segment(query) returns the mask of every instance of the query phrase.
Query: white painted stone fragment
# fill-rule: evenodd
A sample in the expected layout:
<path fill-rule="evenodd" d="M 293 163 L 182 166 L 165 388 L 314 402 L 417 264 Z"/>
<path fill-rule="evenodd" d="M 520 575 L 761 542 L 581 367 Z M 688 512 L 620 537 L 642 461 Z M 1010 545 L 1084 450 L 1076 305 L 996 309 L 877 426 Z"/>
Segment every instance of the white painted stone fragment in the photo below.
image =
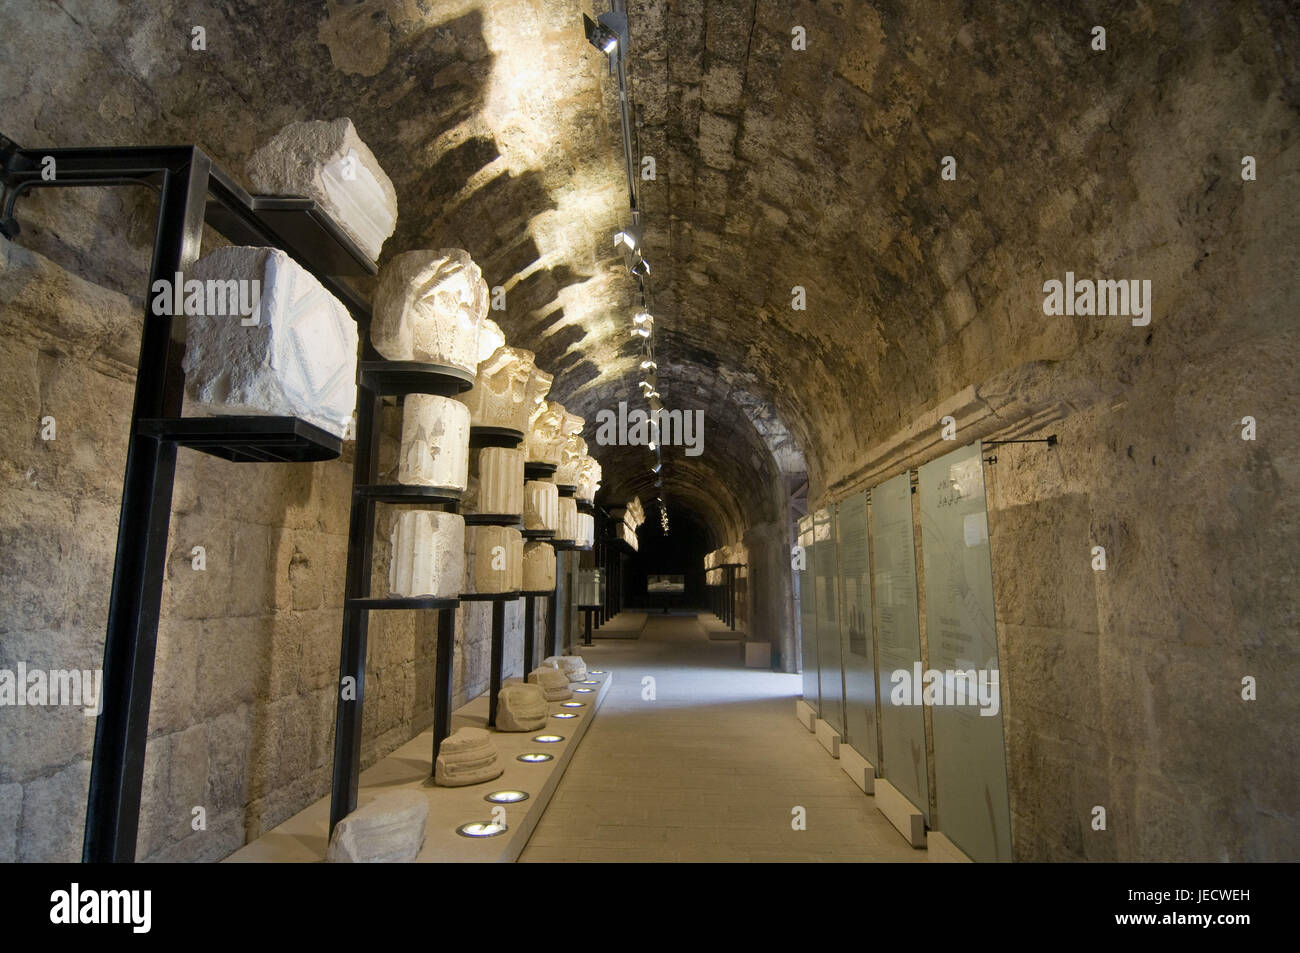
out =
<path fill-rule="evenodd" d="M 578 465 L 576 498 L 588 502 L 594 502 L 594 497 L 600 486 L 602 471 L 600 464 L 596 459 L 590 456 L 584 456 Z"/>
<path fill-rule="evenodd" d="M 469 451 L 470 417 L 468 409 L 460 401 L 435 395 L 411 394 L 406 397 L 402 408 L 403 420 L 398 476 L 400 484 L 448 487 L 464 490 L 467 484 Z"/>
<path fill-rule="evenodd" d="M 477 372 L 480 330 L 489 306 L 488 289 L 479 269 L 466 252 L 459 249 L 409 251 L 395 256 L 383 267 L 375 293 L 371 337 L 375 349 L 388 360 L 411 360 L 451 365 L 472 374 Z"/>
<path fill-rule="evenodd" d="M 188 400 L 209 413 L 296 416 L 343 438 L 350 438 L 356 394 L 357 327 L 347 310 L 308 272 L 280 250 L 264 247 L 230 246 L 216 250 L 196 262 L 184 279 L 206 282 L 260 281 L 260 297 L 251 315 L 223 314 L 189 315 L 186 321 L 186 354 L 183 362 Z"/>
<path fill-rule="evenodd" d="M 408 790 L 399 790 L 381 794 L 361 806 L 341 820 L 335 828 L 328 847 L 326 861 L 332 863 L 410 863 L 417 857 L 424 841 L 428 814 L 428 800 L 422 792 Z"/>
<path fill-rule="evenodd" d="M 314 199 L 373 262 L 378 259 L 384 241 L 394 232 L 398 209 L 395 188 L 369 148 L 359 137 L 350 119 L 342 118 L 331 121 L 291 122 L 249 158 L 246 169 L 253 193 L 283 196 L 300 196 Z"/>
<path fill-rule="evenodd" d="M 389 594 L 396 597 L 431 596 L 442 598 L 455 598 L 459 596 L 465 571 L 464 556 L 466 529 L 463 517 L 457 514 L 426 510 L 402 510 L 395 515 L 391 537 L 391 559 L 389 571 Z"/>
<path fill-rule="evenodd" d="M 478 347 L 478 360 L 480 364 L 487 360 L 495 351 L 505 345 L 505 337 L 504 333 L 496 322 L 485 317 L 479 330 Z"/>
<path fill-rule="evenodd" d="M 442 786 L 463 786 L 484 782 L 500 776 L 504 770 L 488 731 L 482 728 L 462 727 L 442 742 L 435 765 L 435 783 Z"/>
<path fill-rule="evenodd" d="M 578 546 L 583 547 L 592 547 L 594 544 L 594 518 L 591 514 L 577 513 L 577 531 L 575 539 Z"/>
<path fill-rule="evenodd" d="M 466 527 L 466 571 L 463 592 L 467 594 L 495 594 L 518 591 L 523 585 L 523 540 L 520 531 L 512 527 L 484 525 Z"/>

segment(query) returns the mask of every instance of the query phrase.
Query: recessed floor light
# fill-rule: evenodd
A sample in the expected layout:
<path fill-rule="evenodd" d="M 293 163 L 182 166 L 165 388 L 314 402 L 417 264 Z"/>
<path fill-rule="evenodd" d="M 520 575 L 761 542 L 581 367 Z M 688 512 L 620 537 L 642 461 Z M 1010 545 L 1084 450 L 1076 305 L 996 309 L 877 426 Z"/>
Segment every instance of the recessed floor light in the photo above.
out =
<path fill-rule="evenodd" d="M 578 708 L 585 707 L 585 703 L 571 701 L 567 702 L 561 703 L 561 707 L 566 708 Z"/>
<path fill-rule="evenodd" d="M 564 736 L 553 734 L 543 734 L 533 737 L 531 740 L 538 743 L 557 743 L 565 740 Z"/>
<path fill-rule="evenodd" d="M 577 688 L 572 690 L 576 693 L 591 693 L 595 690 L 588 688 Z"/>
<path fill-rule="evenodd" d="M 589 674 L 606 674 L 605 670 L 600 670 L 588 669 Z"/>
<path fill-rule="evenodd" d="M 494 822 L 473 822 L 462 825 L 455 830 L 458 834 L 465 837 L 476 838 L 497 836 L 506 832 L 508 828 L 505 824 Z"/>
<path fill-rule="evenodd" d="M 570 712 L 558 712 L 560 713 L 555 713 L 551 716 L 560 719 L 571 719 L 579 717 L 576 713 Z"/>
<path fill-rule="evenodd" d="M 579 682 L 579 684 L 589 685 L 593 685 L 600 684 L 598 680 L 591 679 L 587 679 Z"/>
<path fill-rule="evenodd" d="M 493 803 L 505 804 L 510 803 L 517 803 L 528 799 L 530 795 L 526 792 L 518 790 L 503 790 L 493 792 L 485 795 L 484 800 Z"/>
<path fill-rule="evenodd" d="M 553 760 L 553 755 L 539 752 L 523 753 L 517 757 L 517 761 L 528 763 L 538 763 Z"/>

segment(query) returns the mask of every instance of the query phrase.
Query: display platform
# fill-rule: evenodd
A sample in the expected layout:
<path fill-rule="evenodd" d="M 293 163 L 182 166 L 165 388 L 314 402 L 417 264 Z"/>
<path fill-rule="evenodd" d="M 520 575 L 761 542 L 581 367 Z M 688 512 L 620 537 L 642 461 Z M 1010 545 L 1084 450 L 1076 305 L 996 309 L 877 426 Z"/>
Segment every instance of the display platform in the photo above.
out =
<path fill-rule="evenodd" d="M 429 799 L 429 813 L 424 844 L 417 858 L 418 863 L 461 862 L 513 862 L 518 858 L 553 794 L 567 766 L 609 690 L 613 673 L 587 675 L 601 683 L 595 692 L 572 700 L 586 702 L 584 709 L 563 708 L 561 701 L 547 704 L 551 714 L 578 711 L 580 718 L 550 720 L 543 730 L 524 732 L 491 732 L 504 772 L 494 780 L 462 787 L 446 788 L 433 785 L 431 774 L 432 729 L 425 731 L 361 773 L 357 803 L 362 806 L 376 795 L 400 789 L 421 791 Z M 272 862 L 301 863 L 324 862 L 328 841 L 330 798 L 326 796 L 229 856 L 225 862 Z M 488 698 L 486 691 L 452 714 L 451 731 L 464 727 L 487 728 Z M 495 837 L 469 838 L 456 834 L 456 828 L 466 823 L 491 821 L 495 808 L 504 807 L 508 831 Z M 518 804 L 494 805 L 483 800 L 489 792 L 520 789 L 530 796 Z M 521 763 L 517 756 L 531 751 L 552 754 L 551 762 Z M 564 736 L 562 742 L 538 743 L 531 739 L 544 733 Z M 519 678 L 510 678 L 504 684 L 519 683 Z"/>
<path fill-rule="evenodd" d="M 648 613 L 637 611 L 621 611 L 593 631 L 593 639 L 638 639 L 648 620 Z"/>

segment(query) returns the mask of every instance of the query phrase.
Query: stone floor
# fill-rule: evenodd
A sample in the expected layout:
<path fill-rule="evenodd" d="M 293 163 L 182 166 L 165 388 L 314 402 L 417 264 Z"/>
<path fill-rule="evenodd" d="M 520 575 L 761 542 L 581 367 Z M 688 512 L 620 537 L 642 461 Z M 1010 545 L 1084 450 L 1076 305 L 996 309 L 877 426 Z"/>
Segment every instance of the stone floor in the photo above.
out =
<path fill-rule="evenodd" d="M 639 640 L 601 642 L 578 650 L 592 667 L 613 670 L 615 677 L 609 693 L 523 853 L 520 862 L 625 861 L 926 861 L 926 851 L 912 849 L 794 716 L 794 699 L 800 695 L 800 677 L 743 668 L 736 643 L 711 642 L 695 617 L 657 617 L 651 613 Z M 793 809 L 805 808 L 807 830 L 792 830 Z"/>

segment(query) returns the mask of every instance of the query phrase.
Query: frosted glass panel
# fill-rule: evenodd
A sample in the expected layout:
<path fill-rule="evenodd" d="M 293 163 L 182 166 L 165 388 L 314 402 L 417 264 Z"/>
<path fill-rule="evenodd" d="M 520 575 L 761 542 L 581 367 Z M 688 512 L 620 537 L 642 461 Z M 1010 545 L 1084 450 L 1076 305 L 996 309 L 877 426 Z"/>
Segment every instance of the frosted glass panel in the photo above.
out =
<path fill-rule="evenodd" d="M 870 564 L 868 546 L 868 515 L 865 491 L 837 505 L 835 521 L 840 588 L 841 652 L 844 670 L 846 742 L 874 765 L 879 765 L 877 746 L 876 680 L 874 664 L 873 619 L 870 586 Z"/>
<path fill-rule="evenodd" d="M 910 478 L 905 472 L 872 490 L 871 511 L 873 541 L 872 558 L 877 616 L 878 665 L 882 744 L 880 774 L 905 795 L 929 822 L 929 803 L 924 714 L 921 704 L 901 703 L 891 696 L 891 675 L 896 672 L 911 678 L 914 668 L 920 665 L 920 645 Z"/>
<path fill-rule="evenodd" d="M 801 654 L 804 699 L 815 711 L 820 708 L 817 649 L 815 601 L 812 566 L 814 556 L 812 515 L 800 518 L 798 545 L 804 548 L 805 568 L 798 571 L 800 590 Z"/>
<path fill-rule="evenodd" d="M 842 663 L 840 643 L 835 543 L 832 511 L 825 507 L 814 514 L 814 536 L 816 552 L 814 579 L 816 598 L 818 662 L 820 674 L 821 718 L 842 734 L 844 730 Z"/>
<path fill-rule="evenodd" d="M 935 826 L 975 861 L 1009 861 L 1012 857 L 1002 716 L 998 683 L 999 666 L 981 448 L 978 442 L 921 467 L 919 485 L 930 670 L 942 675 L 943 699 L 931 705 L 935 765 L 936 813 Z"/>

